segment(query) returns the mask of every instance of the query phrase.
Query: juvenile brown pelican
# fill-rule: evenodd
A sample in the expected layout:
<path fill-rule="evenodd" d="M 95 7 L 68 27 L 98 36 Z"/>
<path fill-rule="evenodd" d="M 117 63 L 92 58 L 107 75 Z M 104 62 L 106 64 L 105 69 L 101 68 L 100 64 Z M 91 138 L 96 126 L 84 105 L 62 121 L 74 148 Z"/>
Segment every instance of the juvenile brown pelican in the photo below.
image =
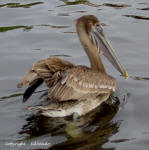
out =
<path fill-rule="evenodd" d="M 104 33 L 99 20 L 95 16 L 91 15 L 88 15 L 81 17 L 76 20 L 76 28 L 79 38 L 90 61 L 91 67 L 81 66 L 77 66 L 67 61 L 57 57 L 50 57 L 46 59 L 41 60 L 33 64 L 32 68 L 26 74 L 19 83 L 17 87 L 21 87 L 27 84 L 31 85 L 26 91 L 24 95 L 24 101 L 28 100 L 27 99 L 40 84 L 44 81 L 50 88 L 48 94 L 49 99 L 51 99 L 51 104 L 44 106 L 34 106 L 28 108 L 31 110 L 36 110 L 40 111 L 43 115 L 51 117 L 62 117 L 70 115 L 76 112 L 80 115 L 84 115 L 98 106 L 103 102 L 107 100 L 111 94 L 111 93 L 115 91 L 117 87 L 117 83 L 115 79 L 107 74 L 105 69 L 99 56 L 99 54 L 103 54 L 112 64 L 123 76 L 128 77 L 127 73 L 124 70 L 116 56 L 110 43 L 107 39 Z"/>

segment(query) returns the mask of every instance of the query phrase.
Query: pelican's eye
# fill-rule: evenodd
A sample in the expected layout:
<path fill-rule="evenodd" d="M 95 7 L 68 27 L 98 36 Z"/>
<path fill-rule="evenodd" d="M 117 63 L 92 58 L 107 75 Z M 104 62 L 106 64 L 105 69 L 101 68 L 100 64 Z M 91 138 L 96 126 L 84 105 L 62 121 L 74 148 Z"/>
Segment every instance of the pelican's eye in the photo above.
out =
<path fill-rule="evenodd" d="M 95 24 L 96 27 L 100 27 L 100 24 L 98 23 Z"/>
<path fill-rule="evenodd" d="M 97 23 L 96 22 L 95 27 L 98 32 L 103 32 L 103 30 L 100 24 L 101 23 Z"/>

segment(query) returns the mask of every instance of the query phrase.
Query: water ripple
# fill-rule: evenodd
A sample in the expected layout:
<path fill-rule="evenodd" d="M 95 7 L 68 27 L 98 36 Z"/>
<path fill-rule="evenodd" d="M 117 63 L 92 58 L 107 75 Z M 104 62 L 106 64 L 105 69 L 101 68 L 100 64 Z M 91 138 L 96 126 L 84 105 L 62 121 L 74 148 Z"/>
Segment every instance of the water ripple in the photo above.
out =
<path fill-rule="evenodd" d="M 43 4 L 43 2 L 34 2 L 32 3 L 25 4 L 15 3 L 11 3 L 1 4 L 0 7 L 5 7 L 5 6 L 9 8 L 21 8 L 19 7 L 26 8 L 30 8 L 32 6 L 36 5 Z"/>
<path fill-rule="evenodd" d="M 70 5 L 77 5 L 82 4 L 94 7 L 97 7 L 101 5 L 97 5 L 90 2 L 86 0 L 77 0 L 73 1 L 65 0 L 59 0 L 61 1 L 65 4 L 57 6 L 58 7 L 60 7 Z"/>
<path fill-rule="evenodd" d="M 136 19 L 145 20 L 149 20 L 149 17 L 145 16 L 133 15 L 124 15 L 122 16 L 129 17 Z"/>
<path fill-rule="evenodd" d="M 120 9 L 128 7 L 131 7 L 131 5 L 125 4 L 118 4 L 108 3 L 104 3 L 103 6 L 105 6 L 112 7 L 116 9 Z"/>
<path fill-rule="evenodd" d="M 139 10 L 149 10 L 149 7 L 144 7 L 146 8 L 136 8 Z"/>
<path fill-rule="evenodd" d="M 4 27 L 0 27 L 0 32 L 6 32 L 12 30 L 23 28 L 23 31 L 28 31 L 32 29 L 34 27 L 32 26 L 25 26 L 22 25 L 18 26 L 10 26 Z"/>

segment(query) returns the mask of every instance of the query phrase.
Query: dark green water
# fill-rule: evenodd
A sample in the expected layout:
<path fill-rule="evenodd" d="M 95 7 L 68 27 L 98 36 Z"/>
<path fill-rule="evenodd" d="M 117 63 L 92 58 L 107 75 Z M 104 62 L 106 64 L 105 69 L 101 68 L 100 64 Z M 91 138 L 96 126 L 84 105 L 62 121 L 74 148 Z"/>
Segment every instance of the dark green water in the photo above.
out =
<path fill-rule="evenodd" d="M 118 102 L 112 106 L 105 105 L 84 117 L 82 117 L 75 121 L 70 118 L 62 119 L 52 119 L 33 114 L 26 109 L 28 105 L 35 105 L 42 101 L 40 97 L 44 92 L 34 94 L 27 103 L 22 104 L 22 94 L 25 89 L 17 89 L 16 84 L 33 62 L 51 55 L 70 55 L 64 58 L 78 64 L 89 65 L 88 60 L 78 40 L 73 22 L 75 19 L 83 15 L 92 14 L 98 17 L 105 26 L 103 27 L 113 46 L 121 62 L 132 77 L 149 77 L 149 0 L 127 0 L 123 1 L 111 0 L 78 0 L 74 1 L 60 0 L 28 0 L 24 1 L 18 0 L 1 0 L 0 3 L 0 98 L 0 149 L 6 150 L 17 149 L 58 149 L 70 150 L 74 149 L 81 150 L 96 149 L 111 150 L 115 149 L 120 150 L 149 150 L 149 81 L 145 80 L 137 80 L 130 78 L 126 80 L 118 74 L 104 58 L 103 60 L 108 72 L 118 80 L 119 84 L 119 89 L 116 94 L 120 101 L 120 105 Z M 11 143 L 18 144 L 24 143 L 26 145 L 18 146 L 6 145 Z M 47 87 L 44 85 L 37 90 L 42 91 Z M 46 144 L 40 147 L 34 142 Z"/>

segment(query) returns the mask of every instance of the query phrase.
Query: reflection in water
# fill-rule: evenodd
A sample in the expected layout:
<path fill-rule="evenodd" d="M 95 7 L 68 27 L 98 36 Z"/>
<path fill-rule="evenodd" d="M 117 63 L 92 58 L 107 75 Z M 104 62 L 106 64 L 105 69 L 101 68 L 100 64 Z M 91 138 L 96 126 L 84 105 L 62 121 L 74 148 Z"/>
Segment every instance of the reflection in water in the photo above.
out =
<path fill-rule="evenodd" d="M 107 3 L 102 4 L 105 6 L 112 7 L 116 9 L 121 9 L 127 7 L 131 7 L 131 5 L 125 4 L 117 4 Z"/>
<path fill-rule="evenodd" d="M 33 27 L 38 26 L 48 27 L 53 28 L 59 29 L 64 28 L 69 28 L 72 26 L 61 26 L 46 24 L 42 24 L 40 25 L 36 25 L 32 26 L 34 25 L 30 26 L 23 26 L 25 25 L 14 26 L 0 27 L 0 32 L 6 32 L 12 30 L 23 28 L 23 31 L 30 31 Z"/>
<path fill-rule="evenodd" d="M 118 143 L 130 141 L 135 140 L 137 138 L 133 138 L 129 139 L 121 139 L 109 141 L 112 143 Z"/>
<path fill-rule="evenodd" d="M 70 28 L 72 26 L 60 26 L 47 24 L 43 24 L 41 25 L 36 25 L 38 26 L 42 26 L 54 28 L 58 29 L 65 28 Z"/>
<path fill-rule="evenodd" d="M 0 32 L 6 32 L 10 30 L 13 30 L 23 28 L 23 31 L 28 31 L 32 29 L 34 27 L 32 26 L 10 26 L 6 27 L 0 27 Z"/>
<path fill-rule="evenodd" d="M 149 3 L 141 2 L 143 3 L 139 3 L 137 4 L 145 5 L 149 5 Z"/>
<path fill-rule="evenodd" d="M 149 20 L 149 17 L 136 15 L 124 15 L 122 16 L 130 17 L 136 19 Z"/>
<path fill-rule="evenodd" d="M 72 31 L 65 31 L 64 33 L 72 34 L 76 34 L 75 30 L 74 32 Z"/>
<path fill-rule="evenodd" d="M 62 54 L 59 54 L 55 55 L 51 55 L 49 56 L 53 56 L 64 57 L 72 57 L 70 55 Z"/>
<path fill-rule="evenodd" d="M 137 80 L 149 80 L 149 77 L 144 77 L 132 76 L 134 77 L 131 76 L 132 79 Z"/>
<path fill-rule="evenodd" d="M 1 4 L 0 7 L 4 7 L 7 6 L 9 8 L 20 8 L 18 7 L 26 8 L 30 8 L 32 6 L 40 4 L 43 4 L 43 2 L 35 2 L 33 3 L 23 4 L 17 3 L 13 3 Z"/>
<path fill-rule="evenodd" d="M 69 16 L 69 13 L 59 13 L 58 16 Z"/>
<path fill-rule="evenodd" d="M 22 95 L 25 93 L 17 93 L 13 94 L 5 96 L 0 97 L 0 101 L 7 100 L 5 99 L 10 99 L 14 97 L 24 96 Z M 34 94 L 36 93 L 45 92 L 48 90 L 46 89 L 43 90 L 35 91 Z"/>
<path fill-rule="evenodd" d="M 92 3 L 87 0 L 77 0 L 73 1 L 65 0 L 59 0 L 65 3 L 63 4 L 65 5 L 60 5 L 56 7 L 60 7 L 70 5 L 77 5 L 82 4 L 94 7 L 97 7 L 101 5 L 97 5 Z"/>
<path fill-rule="evenodd" d="M 87 11 L 80 11 L 82 10 L 73 12 L 71 13 L 87 13 Z"/>
<path fill-rule="evenodd" d="M 136 9 L 143 10 L 149 10 L 149 7 L 144 7 L 146 8 L 138 8 Z"/>
<path fill-rule="evenodd" d="M 71 149 L 86 149 L 90 148 L 93 149 L 101 147 L 101 145 L 107 141 L 110 136 L 118 131 L 119 126 L 119 122 L 113 122 L 111 121 L 117 112 L 120 103 L 118 98 L 117 97 L 113 104 L 111 99 L 108 100 L 108 105 L 107 103 L 103 103 L 102 105 L 86 115 L 82 117 L 74 118 L 71 116 L 63 118 L 49 118 L 39 115 L 35 115 L 31 116 L 26 119 L 27 123 L 26 126 L 25 124 L 19 134 L 26 134 L 29 136 L 25 139 L 32 139 L 45 134 L 50 133 L 52 137 L 53 136 L 64 135 L 67 139 L 67 141 L 55 145 L 50 148 L 51 149 L 66 149 L 64 150 Z"/>

